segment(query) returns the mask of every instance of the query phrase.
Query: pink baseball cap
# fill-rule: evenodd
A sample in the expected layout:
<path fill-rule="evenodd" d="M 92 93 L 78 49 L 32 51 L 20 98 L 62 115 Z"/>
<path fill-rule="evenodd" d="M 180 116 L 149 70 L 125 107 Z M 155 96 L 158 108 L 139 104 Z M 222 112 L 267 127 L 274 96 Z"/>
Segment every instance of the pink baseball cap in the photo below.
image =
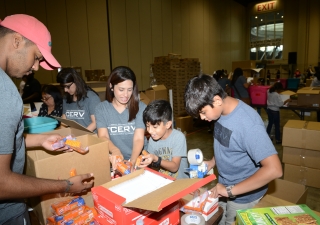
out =
<path fill-rule="evenodd" d="M 51 45 L 52 47 L 51 37 L 50 33 L 44 24 L 35 18 L 31 16 L 23 14 L 17 14 L 8 16 L 2 21 L 0 23 L 1 26 L 8 28 L 22 35 L 31 41 L 36 44 L 44 58 L 44 59 L 40 64 L 44 69 L 48 70 L 52 70 L 61 66 L 51 53 Z"/>

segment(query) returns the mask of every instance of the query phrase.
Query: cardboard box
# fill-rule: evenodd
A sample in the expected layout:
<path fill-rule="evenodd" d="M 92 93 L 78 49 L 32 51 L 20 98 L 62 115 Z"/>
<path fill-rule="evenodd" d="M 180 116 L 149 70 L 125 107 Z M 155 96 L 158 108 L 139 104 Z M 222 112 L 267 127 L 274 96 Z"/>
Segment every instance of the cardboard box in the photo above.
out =
<path fill-rule="evenodd" d="M 289 202 L 296 204 L 305 204 L 306 202 L 307 196 L 307 192 L 308 190 L 304 185 L 291 182 L 287 180 L 280 179 L 276 179 L 271 182 L 270 182 L 268 186 L 268 190 L 266 194 L 271 196 L 276 197 Z M 263 197 L 261 201 L 263 201 L 264 197 Z M 277 204 L 280 205 L 282 204 Z"/>
<path fill-rule="evenodd" d="M 283 128 L 283 133 L 282 144 L 283 146 L 299 148 L 303 149 L 316 150 L 320 151 L 320 122 L 316 122 L 297 120 L 288 120 L 288 121 Z"/>
<path fill-rule="evenodd" d="M 89 130 L 85 127 L 75 121 L 67 119 L 65 119 L 58 117 L 53 117 L 56 119 L 61 122 L 64 126 L 66 126 L 85 132 L 87 134 L 91 134 L 96 135 L 95 133 Z M 60 131 L 55 130 L 55 133 Z M 80 131 L 76 132 L 79 133 L 79 132 Z M 63 127 L 62 129 L 64 129 Z"/>
<path fill-rule="evenodd" d="M 104 224 L 113 224 L 114 220 L 119 225 L 128 225 L 135 224 L 137 218 L 144 217 L 144 224 L 159 224 L 159 222 L 155 223 L 159 215 L 166 216 L 160 213 L 164 210 L 174 214 L 173 215 L 166 224 L 178 224 L 180 216 L 179 213 L 179 204 L 178 200 L 189 193 L 197 189 L 215 179 L 215 174 L 202 179 L 183 179 L 172 181 L 172 178 L 150 169 L 149 168 L 138 170 L 130 174 L 112 181 L 100 186 L 92 188 L 94 203 L 95 207 L 99 213 L 105 217 Z M 139 192 L 141 197 L 131 201 L 129 199 L 121 196 L 127 195 L 131 197 L 130 192 L 125 194 L 121 191 L 121 195 L 109 190 L 116 187 L 116 185 L 125 184 L 126 188 L 131 182 L 131 187 L 136 187 L 138 191 L 128 188 L 129 191 Z M 147 194 L 141 190 L 152 185 L 154 187 L 153 192 L 151 189 Z M 159 188 L 157 187 L 161 183 L 168 183 L 168 184 Z M 139 179 L 144 178 L 148 179 L 141 183 Z M 139 186 L 134 185 L 137 180 L 139 181 Z M 151 182 L 150 175 L 153 176 Z M 145 182 L 149 185 L 144 185 Z"/>
<path fill-rule="evenodd" d="M 288 90 L 281 92 L 280 95 L 283 102 L 290 98 L 291 95 L 295 95 L 296 93 L 292 91 Z"/>
<path fill-rule="evenodd" d="M 145 95 L 149 98 L 150 102 L 154 100 L 160 99 L 167 100 L 168 100 L 168 92 L 167 88 L 163 85 L 155 85 L 157 86 L 153 86 L 145 91 Z"/>
<path fill-rule="evenodd" d="M 320 188 L 320 180 L 319 178 L 320 170 L 306 167 L 293 165 L 289 164 L 284 164 L 284 179 L 290 181 L 301 184 L 317 188 Z"/>
<path fill-rule="evenodd" d="M 283 149 L 283 153 L 282 162 L 286 164 L 290 164 L 294 165 L 307 167 L 311 168 L 320 169 L 320 151 L 311 150 L 299 148 L 288 147 L 284 146 Z"/>
<path fill-rule="evenodd" d="M 185 131 L 188 132 L 190 131 L 193 130 L 193 123 L 194 125 L 193 118 L 190 116 L 187 116 L 183 117 L 177 117 L 175 120 L 175 126 L 176 128 L 180 128 L 183 133 Z"/>
<path fill-rule="evenodd" d="M 303 88 L 302 88 L 297 91 L 298 97 L 298 106 L 306 106 L 319 107 L 320 105 L 320 87 L 305 87 Z"/>
<path fill-rule="evenodd" d="M 302 205 L 283 206 L 279 206 L 263 208 L 257 208 L 242 210 L 237 210 L 236 223 L 237 225 L 256 224 L 264 224 L 268 225 L 283 224 L 298 224 L 309 224 L 301 222 L 303 217 L 305 218 L 306 215 L 308 215 L 309 223 L 310 224 L 310 220 L 315 222 L 313 224 L 320 224 L 320 217 L 313 212 L 307 205 L 302 204 Z M 300 218 L 300 223 L 299 221 Z"/>
<path fill-rule="evenodd" d="M 70 177 L 70 171 L 75 167 L 77 174 L 83 174 L 92 172 L 94 175 L 94 184 L 95 186 L 103 184 L 111 180 L 110 173 L 110 168 L 108 146 L 108 142 L 91 135 L 83 135 L 76 138 L 85 146 L 89 146 L 89 152 L 83 155 L 74 151 L 69 153 L 57 152 L 50 152 L 42 150 L 28 150 L 26 160 L 26 175 L 41 178 L 60 180 L 66 179 Z M 28 202 L 33 209 L 41 224 L 45 224 L 46 218 L 51 215 L 50 206 L 53 202 L 57 201 L 57 198 L 64 197 L 64 193 L 59 194 L 53 194 L 29 199 Z M 93 207 L 93 203 L 91 199 L 91 193 L 89 192 L 83 195 L 87 204 Z"/>
<path fill-rule="evenodd" d="M 139 95 L 140 101 L 144 102 L 147 106 L 150 102 L 150 100 L 144 92 L 140 92 Z"/>

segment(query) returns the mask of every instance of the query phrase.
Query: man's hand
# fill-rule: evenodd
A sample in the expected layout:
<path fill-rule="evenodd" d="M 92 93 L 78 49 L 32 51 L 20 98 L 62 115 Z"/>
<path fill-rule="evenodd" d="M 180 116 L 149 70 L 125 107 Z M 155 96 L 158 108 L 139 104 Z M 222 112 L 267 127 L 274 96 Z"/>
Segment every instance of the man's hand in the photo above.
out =
<path fill-rule="evenodd" d="M 68 185 L 66 181 L 67 186 L 66 187 L 67 193 L 79 193 L 87 191 L 91 189 L 93 185 L 94 180 L 93 175 L 94 177 L 93 173 L 87 173 L 89 174 L 76 175 L 78 176 L 71 177 L 68 179 L 72 184 L 72 185 L 68 187 L 69 183 Z"/>
<path fill-rule="evenodd" d="M 41 146 L 50 151 L 59 151 L 68 150 L 68 148 L 67 146 L 57 149 L 54 150 L 52 146 L 52 144 L 64 138 L 61 135 L 57 134 L 47 134 L 49 135 L 44 135 L 41 140 Z"/>
<path fill-rule="evenodd" d="M 211 192 L 210 197 L 214 198 L 223 197 L 221 196 L 228 197 L 228 192 L 227 194 L 226 188 L 225 186 L 219 183 L 217 183 L 217 185 L 211 189 Z"/>

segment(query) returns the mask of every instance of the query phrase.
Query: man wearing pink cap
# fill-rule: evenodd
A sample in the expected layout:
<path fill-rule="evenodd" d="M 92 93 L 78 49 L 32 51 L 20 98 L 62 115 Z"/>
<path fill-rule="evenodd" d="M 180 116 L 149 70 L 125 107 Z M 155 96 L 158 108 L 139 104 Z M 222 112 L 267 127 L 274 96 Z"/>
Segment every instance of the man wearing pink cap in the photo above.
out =
<path fill-rule="evenodd" d="M 62 138 L 60 135 L 45 135 L 43 134 L 23 136 L 24 125 L 22 120 L 23 110 L 23 105 L 21 97 L 16 87 L 10 77 L 20 78 L 24 75 L 28 75 L 33 71 L 39 70 L 39 65 L 47 70 L 51 70 L 61 66 L 51 53 L 51 36 L 45 25 L 33 17 L 21 14 L 17 14 L 6 17 L 0 24 L 0 116 L 0 125 L 1 129 L 0 138 L 0 224 L 9 225 L 30 224 L 27 208 L 23 199 L 46 194 L 66 192 L 71 193 L 78 193 L 90 188 L 93 186 L 93 180 L 84 184 L 83 180 L 92 178 L 93 174 L 88 174 L 76 176 L 65 180 L 52 180 L 29 177 L 22 174 L 25 161 L 25 147 L 42 146 L 48 150 L 52 150 L 52 143 Z"/>

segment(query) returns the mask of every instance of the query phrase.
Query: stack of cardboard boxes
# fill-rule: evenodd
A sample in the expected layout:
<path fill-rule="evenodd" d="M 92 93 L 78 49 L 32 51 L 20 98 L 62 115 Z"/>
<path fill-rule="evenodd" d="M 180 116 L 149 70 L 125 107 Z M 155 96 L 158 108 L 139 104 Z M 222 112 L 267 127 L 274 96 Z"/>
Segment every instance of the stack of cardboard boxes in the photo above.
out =
<path fill-rule="evenodd" d="M 289 120 L 285 125 L 283 129 L 283 152 L 284 174 L 284 179 L 287 180 L 298 183 L 313 187 L 320 188 L 320 181 L 319 177 L 320 169 L 320 138 L 319 140 L 320 132 L 320 123 L 316 122 L 296 120 Z"/>
<path fill-rule="evenodd" d="M 108 77 L 108 76 L 105 75 L 105 70 L 103 69 L 96 69 L 94 70 L 85 70 L 85 76 L 88 82 L 89 81 L 106 81 Z"/>
<path fill-rule="evenodd" d="M 165 85 L 167 89 L 172 89 L 173 105 L 173 112 L 175 120 L 180 117 L 185 117 L 179 120 L 185 120 L 181 122 L 185 124 L 192 122 L 191 117 L 188 117 L 185 110 L 184 99 L 184 93 L 186 85 L 189 80 L 195 76 L 199 75 L 201 71 L 199 59 L 197 58 L 181 58 L 181 55 L 173 54 L 172 53 L 167 56 L 155 57 L 154 63 L 152 65 L 152 69 L 155 77 L 158 83 Z M 193 127 L 188 125 L 185 128 L 189 129 Z M 183 131 L 189 131 L 187 130 L 182 130 Z"/>

